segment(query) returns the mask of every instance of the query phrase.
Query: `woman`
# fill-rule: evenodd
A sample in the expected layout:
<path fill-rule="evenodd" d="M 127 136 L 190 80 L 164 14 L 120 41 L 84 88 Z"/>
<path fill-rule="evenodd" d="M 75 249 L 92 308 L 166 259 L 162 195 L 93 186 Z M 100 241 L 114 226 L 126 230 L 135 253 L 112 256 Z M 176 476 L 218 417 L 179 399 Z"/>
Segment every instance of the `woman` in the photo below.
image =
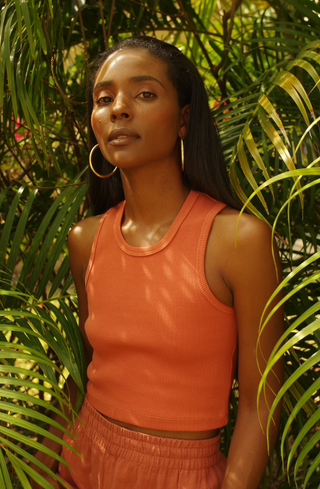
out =
<path fill-rule="evenodd" d="M 268 408 L 280 386 L 283 366 L 278 364 L 268 379 L 268 388 L 258 414 L 256 403 L 258 385 L 261 377 L 256 362 L 256 346 L 261 315 L 278 282 L 271 251 L 271 232 L 264 223 L 249 215 L 242 216 L 237 227 L 239 213 L 229 185 L 220 144 L 212 119 L 204 86 L 197 71 L 189 60 L 176 48 L 153 38 L 136 36 L 120 42 L 97 59 L 89 93 L 92 147 L 89 163 L 93 173 L 91 196 L 95 216 L 82 221 L 71 230 L 69 238 L 70 263 L 79 299 L 80 327 L 86 348 L 89 380 L 85 402 L 76 422 L 77 443 L 82 459 L 65 449 L 62 454 L 70 466 L 70 470 L 60 463 L 59 473 L 69 488 L 88 489 L 182 489 L 257 489 L 268 460 L 266 437 L 263 431 L 268 417 Z M 219 431 L 227 422 L 229 397 L 236 366 L 240 391 L 238 415 L 227 462 L 219 450 Z M 259 353 L 260 366 L 269 355 L 283 329 L 281 313 L 276 313 L 268 323 L 268 335 L 262 335 Z M 279 419 L 279 410 L 270 434 L 272 447 L 275 441 Z M 55 451 L 59 446 L 46 441 Z M 40 454 L 47 465 L 51 462 Z"/>

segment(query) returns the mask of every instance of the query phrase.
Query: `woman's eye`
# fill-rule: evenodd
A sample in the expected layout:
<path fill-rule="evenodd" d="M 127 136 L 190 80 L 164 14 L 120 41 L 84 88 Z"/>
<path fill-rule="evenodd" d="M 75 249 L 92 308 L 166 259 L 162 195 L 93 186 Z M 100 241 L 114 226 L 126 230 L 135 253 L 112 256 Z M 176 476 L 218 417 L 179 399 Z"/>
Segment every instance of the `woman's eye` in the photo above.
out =
<path fill-rule="evenodd" d="M 154 98 L 156 95 L 152 92 L 148 91 L 144 91 L 139 94 L 139 97 L 148 99 L 150 98 Z"/>
<path fill-rule="evenodd" d="M 103 96 L 105 97 L 99 97 L 96 102 L 98 105 L 102 105 L 110 103 L 112 99 L 108 96 Z"/>

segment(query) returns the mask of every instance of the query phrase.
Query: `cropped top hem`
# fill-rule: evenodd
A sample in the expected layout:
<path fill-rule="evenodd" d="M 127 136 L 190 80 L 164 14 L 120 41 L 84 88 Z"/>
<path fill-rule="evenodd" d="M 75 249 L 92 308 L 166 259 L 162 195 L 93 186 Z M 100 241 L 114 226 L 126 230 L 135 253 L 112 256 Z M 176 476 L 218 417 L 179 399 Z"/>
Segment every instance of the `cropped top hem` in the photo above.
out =
<path fill-rule="evenodd" d="M 89 392 L 87 392 L 86 397 L 90 404 L 99 412 L 103 415 L 111 418 L 117 421 L 134 425 L 143 428 L 166 431 L 176 431 L 193 432 L 213 430 L 221 428 L 227 424 L 228 420 L 228 414 L 208 418 L 194 419 L 166 419 L 149 416 L 123 410 L 111 406 L 98 399 Z"/>

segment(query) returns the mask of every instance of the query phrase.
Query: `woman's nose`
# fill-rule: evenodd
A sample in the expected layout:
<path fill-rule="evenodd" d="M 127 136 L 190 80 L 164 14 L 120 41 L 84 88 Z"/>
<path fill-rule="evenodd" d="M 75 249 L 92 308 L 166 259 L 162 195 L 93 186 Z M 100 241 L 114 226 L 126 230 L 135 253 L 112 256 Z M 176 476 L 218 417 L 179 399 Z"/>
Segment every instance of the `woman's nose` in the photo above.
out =
<path fill-rule="evenodd" d="M 112 107 L 111 115 L 111 119 L 112 121 L 123 118 L 128 119 L 132 117 L 132 112 L 127 102 L 123 96 L 118 96 L 114 101 Z"/>

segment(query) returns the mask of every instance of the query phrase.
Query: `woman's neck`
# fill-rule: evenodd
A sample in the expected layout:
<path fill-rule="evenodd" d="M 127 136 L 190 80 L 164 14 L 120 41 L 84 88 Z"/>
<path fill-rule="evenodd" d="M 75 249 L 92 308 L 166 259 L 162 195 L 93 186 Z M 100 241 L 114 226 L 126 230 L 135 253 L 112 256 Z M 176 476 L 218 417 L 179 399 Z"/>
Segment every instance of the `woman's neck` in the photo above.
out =
<path fill-rule="evenodd" d="M 166 172 L 153 172 L 139 171 L 135 170 L 122 172 L 122 179 L 126 202 L 126 206 L 122 226 L 122 232 L 126 241 L 134 246 L 146 246 L 154 244 L 160 240 L 167 232 L 180 210 L 189 193 L 189 189 L 185 187 L 183 183 L 180 170 L 173 167 L 169 174 Z"/>

